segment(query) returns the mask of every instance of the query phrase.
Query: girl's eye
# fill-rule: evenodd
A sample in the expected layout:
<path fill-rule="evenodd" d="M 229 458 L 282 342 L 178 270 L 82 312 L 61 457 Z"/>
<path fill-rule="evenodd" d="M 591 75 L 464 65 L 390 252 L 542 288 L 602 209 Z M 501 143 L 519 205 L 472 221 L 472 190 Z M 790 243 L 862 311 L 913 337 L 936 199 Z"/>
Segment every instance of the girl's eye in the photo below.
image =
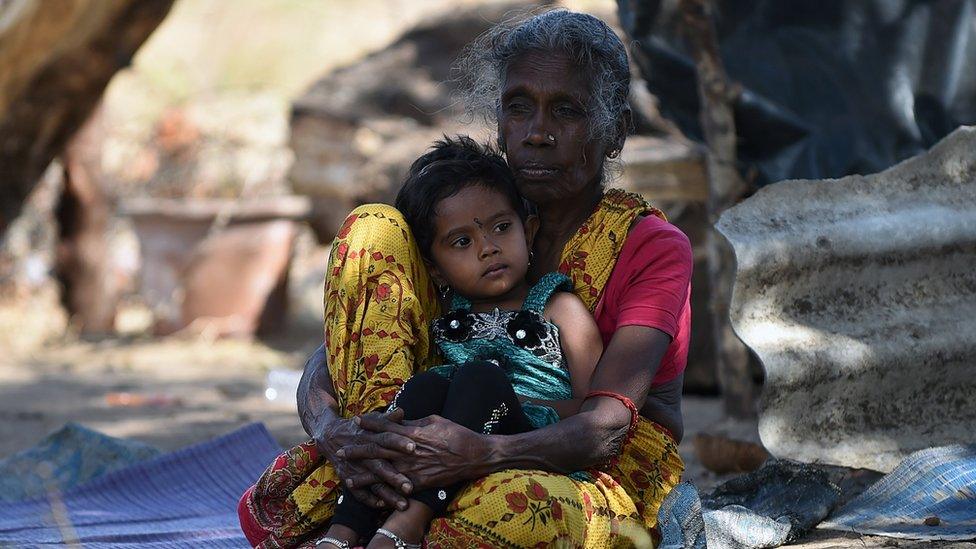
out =
<path fill-rule="evenodd" d="M 460 248 L 466 247 L 470 243 L 470 239 L 466 237 L 461 237 L 457 239 L 452 243 L 452 246 Z"/>
<path fill-rule="evenodd" d="M 510 222 L 502 222 L 495 226 L 495 231 L 499 233 L 505 232 L 507 230 L 511 227 L 512 223 Z"/>

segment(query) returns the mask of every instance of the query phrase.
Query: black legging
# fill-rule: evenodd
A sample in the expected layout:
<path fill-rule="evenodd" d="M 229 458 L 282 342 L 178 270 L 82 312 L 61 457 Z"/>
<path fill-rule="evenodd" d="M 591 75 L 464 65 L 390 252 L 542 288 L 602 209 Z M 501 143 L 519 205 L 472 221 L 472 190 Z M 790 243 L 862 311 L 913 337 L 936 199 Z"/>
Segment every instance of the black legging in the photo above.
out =
<path fill-rule="evenodd" d="M 435 372 L 426 372 L 415 375 L 407 381 L 395 399 L 395 405 L 404 409 L 406 419 L 418 419 L 436 414 L 474 431 L 486 434 L 512 434 L 526 432 L 533 428 L 525 414 L 508 378 L 502 368 L 491 362 L 477 361 L 457 367 L 451 380 Z M 383 513 L 361 503 L 344 489 L 331 522 L 352 528 L 362 539 L 374 534 Z M 412 494 L 411 498 L 427 505 L 438 515 L 442 514 L 450 502 L 467 481 L 462 481 L 448 487 L 429 489 Z"/>

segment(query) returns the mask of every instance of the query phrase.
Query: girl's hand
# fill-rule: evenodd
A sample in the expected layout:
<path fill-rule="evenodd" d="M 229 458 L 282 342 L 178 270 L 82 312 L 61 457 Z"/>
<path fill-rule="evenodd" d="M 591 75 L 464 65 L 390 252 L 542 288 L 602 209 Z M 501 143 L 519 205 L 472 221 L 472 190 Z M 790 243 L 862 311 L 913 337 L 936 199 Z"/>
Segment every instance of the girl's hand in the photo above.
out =
<path fill-rule="evenodd" d="M 472 431 L 440 416 L 433 415 L 419 420 L 396 423 L 387 418 L 363 416 L 360 425 L 363 429 L 377 433 L 390 435 L 389 441 L 399 444 L 409 441 L 415 445 L 412 453 L 395 455 L 386 450 L 367 444 L 357 444 L 342 448 L 343 455 L 350 459 L 359 459 L 376 456 L 389 458 L 397 471 L 409 477 L 415 490 L 454 484 L 459 480 L 468 480 L 484 476 L 488 471 L 488 459 L 492 452 L 489 438 Z M 360 479 L 354 479 L 353 486 L 360 487 Z"/>
<path fill-rule="evenodd" d="M 346 483 L 346 489 L 359 500 L 375 508 L 406 508 L 408 502 L 404 496 L 412 491 L 413 487 L 407 476 L 397 471 L 387 458 L 391 456 L 402 456 L 409 453 L 415 446 L 412 441 L 386 433 L 376 433 L 362 429 L 359 424 L 363 420 L 359 417 L 350 419 L 338 419 L 332 422 L 314 439 L 318 448 L 335 468 L 340 479 Z M 359 458 L 347 456 L 342 451 L 343 447 L 349 445 L 380 449 L 382 456 L 365 454 Z M 368 418 L 384 418 L 388 421 L 402 421 L 402 410 L 388 414 L 372 413 L 362 416 Z M 350 479 L 356 479 L 356 483 L 350 484 Z"/>

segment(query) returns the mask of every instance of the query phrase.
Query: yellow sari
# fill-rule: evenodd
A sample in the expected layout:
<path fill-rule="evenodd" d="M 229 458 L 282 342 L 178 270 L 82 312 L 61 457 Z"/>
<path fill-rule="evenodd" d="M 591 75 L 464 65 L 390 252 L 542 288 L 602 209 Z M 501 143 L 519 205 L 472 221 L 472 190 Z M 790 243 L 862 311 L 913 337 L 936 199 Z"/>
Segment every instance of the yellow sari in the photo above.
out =
<path fill-rule="evenodd" d="M 601 470 L 592 470 L 593 482 L 578 481 L 564 475 L 534 470 L 505 470 L 479 479 L 462 491 L 450 506 L 446 516 L 433 521 L 425 543 L 430 548 L 479 547 L 608 547 L 651 546 L 659 505 L 684 471 L 675 440 L 663 429 L 642 417 L 614 462 Z M 325 290 L 325 336 L 328 364 L 343 418 L 387 407 L 399 387 L 414 373 L 438 362 L 428 325 L 440 313 L 436 295 L 414 239 L 400 213 L 390 206 L 374 204 L 358 207 L 349 216 L 334 241 Z M 337 474 L 311 441 L 284 452 L 240 500 L 241 526 L 254 545 L 266 548 L 311 546 L 329 523 L 339 491 Z M 559 269 L 573 280 L 574 291 L 593 312 L 634 220 L 641 214 L 663 215 L 634 194 L 612 189 L 564 248 Z"/>

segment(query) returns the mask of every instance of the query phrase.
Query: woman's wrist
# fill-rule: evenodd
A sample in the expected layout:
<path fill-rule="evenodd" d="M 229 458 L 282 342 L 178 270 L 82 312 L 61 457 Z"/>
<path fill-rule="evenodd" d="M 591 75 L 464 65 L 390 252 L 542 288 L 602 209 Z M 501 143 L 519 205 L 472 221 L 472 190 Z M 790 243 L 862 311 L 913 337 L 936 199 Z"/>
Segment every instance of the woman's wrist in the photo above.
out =
<path fill-rule="evenodd" d="M 580 413 L 547 427 L 515 435 L 495 435 L 487 437 L 489 446 L 484 463 L 486 474 L 506 469 L 534 469 L 565 473 L 584 469 L 604 462 L 612 456 L 614 450 L 612 441 L 626 434 L 630 418 L 626 409 L 615 400 L 605 399 L 610 401 L 610 406 L 623 413 L 608 413 L 605 405 Z"/>
<path fill-rule="evenodd" d="M 486 449 L 485 458 L 477 466 L 478 478 L 506 469 L 523 468 L 536 468 L 545 469 L 543 461 L 524 454 L 521 450 L 528 441 L 527 438 L 532 436 L 532 432 L 513 435 L 484 435 L 486 442 Z"/>
<path fill-rule="evenodd" d="M 480 478 L 501 470 L 505 469 L 505 466 L 508 448 L 505 441 L 510 437 L 502 435 L 482 435 L 485 446 L 485 450 L 484 457 L 477 462 L 472 464 L 473 468 L 472 478 Z"/>
<path fill-rule="evenodd" d="M 316 419 L 313 438 L 318 448 L 325 453 L 327 458 L 331 460 L 335 458 L 335 454 L 343 444 L 343 433 L 347 431 L 352 424 L 352 420 L 343 418 L 336 414 L 325 413 Z"/>

